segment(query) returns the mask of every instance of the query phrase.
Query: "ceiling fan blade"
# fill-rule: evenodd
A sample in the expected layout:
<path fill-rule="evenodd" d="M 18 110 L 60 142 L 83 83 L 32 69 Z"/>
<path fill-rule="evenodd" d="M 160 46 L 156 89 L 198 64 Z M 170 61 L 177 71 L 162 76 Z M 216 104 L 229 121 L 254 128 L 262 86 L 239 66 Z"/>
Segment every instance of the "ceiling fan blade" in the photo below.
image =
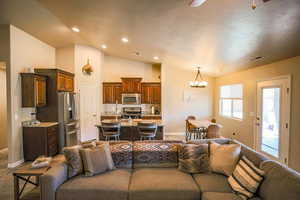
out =
<path fill-rule="evenodd" d="M 269 1 L 271 0 L 261 0 L 265 3 Z"/>
<path fill-rule="evenodd" d="M 189 6 L 193 7 L 197 7 L 203 4 L 206 0 L 192 0 L 189 4 Z"/>

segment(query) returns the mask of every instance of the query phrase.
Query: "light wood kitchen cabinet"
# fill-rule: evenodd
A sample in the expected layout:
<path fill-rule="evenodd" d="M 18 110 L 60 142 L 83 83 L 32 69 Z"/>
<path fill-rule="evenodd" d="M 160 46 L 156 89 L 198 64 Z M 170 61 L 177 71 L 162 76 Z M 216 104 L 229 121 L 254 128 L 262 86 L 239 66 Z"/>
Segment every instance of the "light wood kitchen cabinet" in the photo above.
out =
<path fill-rule="evenodd" d="M 32 73 L 21 73 L 22 91 L 22 107 L 41 107 L 46 106 L 47 102 L 46 97 L 46 82 L 47 78 L 44 76 L 39 75 Z"/>
<path fill-rule="evenodd" d="M 141 93 L 142 98 L 142 103 L 145 104 L 161 104 L 161 83 L 157 82 L 153 82 L 151 83 L 142 83 L 141 86 L 142 90 L 141 88 L 142 94 Z"/>
<path fill-rule="evenodd" d="M 74 77 L 72 75 L 66 74 L 59 72 L 57 74 L 57 89 L 58 91 L 62 91 L 73 92 L 74 90 Z"/>
<path fill-rule="evenodd" d="M 122 102 L 122 83 L 116 82 L 103 82 L 103 104 L 115 104 L 116 102 L 117 101 L 120 105 Z"/>
<path fill-rule="evenodd" d="M 141 84 L 142 78 L 121 78 L 122 80 L 122 92 L 125 93 L 141 93 Z"/>
<path fill-rule="evenodd" d="M 49 83 L 50 88 L 48 89 L 52 90 L 54 89 L 55 90 L 61 92 L 74 92 L 74 74 L 69 72 L 64 71 L 59 69 L 35 69 L 35 71 L 36 73 L 42 75 L 47 76 L 49 77 L 50 85 Z"/>

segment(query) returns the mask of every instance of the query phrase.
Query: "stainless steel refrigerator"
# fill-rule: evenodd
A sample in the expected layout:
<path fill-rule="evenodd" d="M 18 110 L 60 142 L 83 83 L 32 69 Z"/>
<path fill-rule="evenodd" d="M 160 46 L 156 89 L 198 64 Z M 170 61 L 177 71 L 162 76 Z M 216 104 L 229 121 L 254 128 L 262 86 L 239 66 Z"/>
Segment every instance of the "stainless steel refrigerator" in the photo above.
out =
<path fill-rule="evenodd" d="M 59 151 L 61 152 L 63 148 L 63 147 L 76 145 L 79 143 L 81 134 L 80 133 L 80 117 L 79 113 L 80 109 L 79 104 L 79 93 L 63 92 L 59 92 L 58 95 L 58 110 L 59 130 L 60 128 L 59 135 Z"/>

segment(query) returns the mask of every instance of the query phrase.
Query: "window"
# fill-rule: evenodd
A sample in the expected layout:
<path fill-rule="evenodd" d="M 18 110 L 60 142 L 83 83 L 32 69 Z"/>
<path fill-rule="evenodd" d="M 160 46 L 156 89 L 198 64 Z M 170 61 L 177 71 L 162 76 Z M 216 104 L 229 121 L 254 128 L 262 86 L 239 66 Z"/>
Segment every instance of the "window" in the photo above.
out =
<path fill-rule="evenodd" d="M 233 84 L 235 85 L 231 85 L 221 86 L 220 89 L 220 108 L 219 106 L 220 115 L 227 117 L 241 119 L 243 119 L 243 88 L 242 84 Z"/>

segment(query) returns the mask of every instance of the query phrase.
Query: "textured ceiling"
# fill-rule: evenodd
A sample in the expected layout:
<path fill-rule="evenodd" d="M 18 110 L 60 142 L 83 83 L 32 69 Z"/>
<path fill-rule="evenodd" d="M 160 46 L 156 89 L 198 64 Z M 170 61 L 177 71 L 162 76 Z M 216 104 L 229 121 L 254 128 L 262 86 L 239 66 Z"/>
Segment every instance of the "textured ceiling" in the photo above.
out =
<path fill-rule="evenodd" d="M 100 48 L 101 44 L 105 44 L 109 47 L 104 51 L 108 54 L 146 62 L 154 62 L 153 56 L 160 56 L 160 62 L 167 63 L 190 69 L 196 64 L 202 65 L 204 71 L 212 75 L 220 75 L 226 73 L 273 62 L 278 60 L 300 55 L 300 0 L 272 0 L 264 4 L 258 1 L 258 6 L 256 10 L 251 9 L 250 0 L 209 0 L 198 8 L 192 8 L 187 5 L 190 0 L 47 0 L 28 0 L 24 1 L 14 0 L 1 0 L 0 15 L 0 23 L 10 22 L 41 39 L 56 47 L 61 47 L 74 43 L 87 44 Z M 80 27 L 81 33 L 74 33 L 69 30 L 73 26 Z M 129 37 L 129 44 L 124 44 L 120 41 L 121 37 Z M 252 61 L 256 56 L 263 56 L 262 60 Z M 141 56 L 134 55 L 135 50 L 140 52 Z M 21 2 L 27 2 L 23 6 Z"/>

